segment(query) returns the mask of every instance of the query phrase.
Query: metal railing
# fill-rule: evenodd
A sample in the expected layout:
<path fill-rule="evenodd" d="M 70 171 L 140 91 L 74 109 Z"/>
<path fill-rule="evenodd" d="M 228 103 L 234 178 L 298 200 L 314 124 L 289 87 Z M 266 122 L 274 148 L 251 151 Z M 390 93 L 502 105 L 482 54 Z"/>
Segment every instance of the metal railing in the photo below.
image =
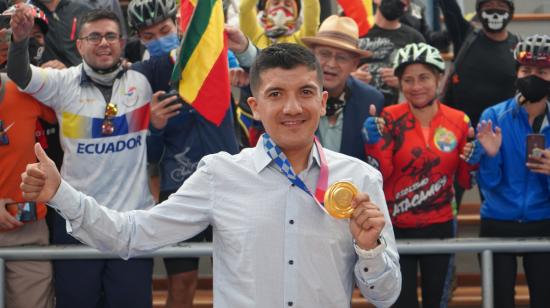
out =
<path fill-rule="evenodd" d="M 504 252 L 513 253 L 542 252 L 550 252 L 550 238 L 531 238 L 527 239 L 519 238 L 512 239 L 480 238 L 454 238 L 456 239 L 428 240 L 400 240 L 396 243 L 400 254 L 429 254 L 452 253 L 481 253 L 482 269 L 481 273 L 482 285 L 482 299 L 484 308 L 493 308 L 493 264 L 492 257 L 493 253 L 500 253 Z M 5 306 L 5 262 L 12 260 L 48 260 L 71 259 L 116 259 L 120 257 L 114 254 L 102 253 L 92 247 L 74 246 L 50 246 L 8 247 L 0 248 L 0 308 Z M 212 256 L 212 243 L 186 243 L 178 246 L 162 248 L 155 252 L 138 257 L 140 258 L 163 257 L 189 257 Z"/>

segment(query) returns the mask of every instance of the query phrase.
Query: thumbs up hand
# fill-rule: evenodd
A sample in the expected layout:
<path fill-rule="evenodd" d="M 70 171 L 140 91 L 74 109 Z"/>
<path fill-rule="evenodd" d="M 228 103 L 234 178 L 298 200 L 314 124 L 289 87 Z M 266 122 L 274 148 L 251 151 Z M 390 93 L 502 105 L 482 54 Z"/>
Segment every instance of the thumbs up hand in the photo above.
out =
<path fill-rule="evenodd" d="M 22 181 L 20 187 L 23 193 L 23 197 L 28 200 L 44 203 L 52 199 L 59 187 L 61 182 L 61 177 L 54 162 L 49 158 L 42 148 L 39 143 L 36 143 L 34 149 L 39 162 L 38 163 L 28 164 L 26 170 L 21 174 Z"/>
<path fill-rule="evenodd" d="M 384 119 L 376 116 L 376 109 L 375 105 L 371 104 L 369 108 L 369 112 L 370 116 L 364 121 L 362 132 L 364 140 L 368 144 L 374 144 L 378 142 L 382 136 L 384 131 L 385 123 Z"/>

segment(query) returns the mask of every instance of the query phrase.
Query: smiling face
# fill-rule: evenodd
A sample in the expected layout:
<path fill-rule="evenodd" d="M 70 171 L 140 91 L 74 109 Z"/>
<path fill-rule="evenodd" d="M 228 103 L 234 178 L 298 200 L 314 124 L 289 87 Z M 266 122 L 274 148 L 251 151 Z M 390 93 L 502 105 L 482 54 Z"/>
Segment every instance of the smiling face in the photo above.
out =
<path fill-rule="evenodd" d="M 106 38 L 102 38 L 99 43 L 95 44 L 86 39 L 91 34 L 97 34 L 104 36 L 109 33 L 113 33 L 120 36 L 120 30 L 116 22 L 108 19 L 102 19 L 90 22 L 84 24 L 80 32 L 80 37 L 77 41 L 77 48 L 80 54 L 89 66 L 95 69 L 109 69 L 119 62 L 121 57 L 123 45 L 123 40 L 120 38 L 112 42 L 108 42 Z"/>
<path fill-rule="evenodd" d="M 401 89 L 407 101 L 415 107 L 421 108 L 436 97 L 437 89 L 440 78 L 440 74 L 436 73 L 435 70 L 424 64 L 415 63 L 406 66 L 400 79 L 400 83 Z"/>
<path fill-rule="evenodd" d="M 260 73 L 260 81 L 253 97 L 249 98 L 248 102 L 253 112 L 254 118 L 261 121 L 266 131 L 280 148 L 284 151 L 299 151 L 309 147 L 313 144 L 314 134 L 318 126 L 320 118 L 325 112 L 326 102 L 328 94 L 322 91 L 322 86 L 319 82 L 317 72 L 304 65 L 300 65 L 292 69 L 274 68 L 268 69 Z"/>

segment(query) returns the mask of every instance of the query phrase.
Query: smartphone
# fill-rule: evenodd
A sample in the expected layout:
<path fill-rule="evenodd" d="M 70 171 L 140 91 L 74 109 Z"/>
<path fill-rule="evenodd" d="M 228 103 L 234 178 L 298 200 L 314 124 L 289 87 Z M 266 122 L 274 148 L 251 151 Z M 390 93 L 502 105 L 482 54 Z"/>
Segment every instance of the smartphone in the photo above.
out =
<path fill-rule="evenodd" d="M 11 203 L 7 204 L 7 210 L 12 214 L 13 214 L 16 219 L 21 222 L 27 222 L 36 221 L 37 219 L 36 202 L 21 202 L 19 203 Z"/>
<path fill-rule="evenodd" d="M 527 137 L 526 141 L 527 145 L 527 162 L 537 162 L 528 156 L 530 156 L 540 158 L 542 155 L 542 150 L 545 149 L 545 136 L 542 134 L 528 134 Z"/>
<path fill-rule="evenodd" d="M 179 97 L 175 100 L 167 104 L 166 107 L 168 107 L 179 103 L 183 103 L 183 101 L 179 95 L 179 94 L 177 91 L 173 90 L 164 94 L 159 95 L 158 99 L 159 101 L 159 102 L 166 99 L 170 97 L 176 96 Z"/>

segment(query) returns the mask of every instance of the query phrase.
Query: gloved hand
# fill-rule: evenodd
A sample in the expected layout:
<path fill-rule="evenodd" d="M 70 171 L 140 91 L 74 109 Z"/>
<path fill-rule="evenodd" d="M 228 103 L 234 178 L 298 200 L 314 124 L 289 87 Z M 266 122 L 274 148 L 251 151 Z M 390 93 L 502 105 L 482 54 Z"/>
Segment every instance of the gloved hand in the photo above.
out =
<path fill-rule="evenodd" d="M 364 139 L 367 144 L 374 144 L 378 142 L 382 136 L 385 125 L 385 119 L 376 116 L 376 107 L 373 105 L 371 105 L 369 111 L 370 116 L 365 120 L 363 125 L 362 134 Z"/>

